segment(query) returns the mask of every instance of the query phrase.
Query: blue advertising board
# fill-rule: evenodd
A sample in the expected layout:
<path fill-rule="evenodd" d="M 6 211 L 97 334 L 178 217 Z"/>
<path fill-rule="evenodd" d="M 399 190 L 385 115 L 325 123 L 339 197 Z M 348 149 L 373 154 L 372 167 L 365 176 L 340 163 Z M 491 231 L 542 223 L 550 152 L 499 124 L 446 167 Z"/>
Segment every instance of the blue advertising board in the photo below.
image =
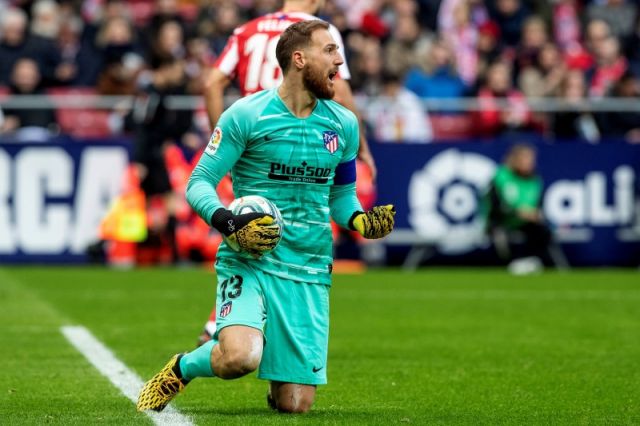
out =
<path fill-rule="evenodd" d="M 64 140 L 45 143 L 0 143 L 0 263 L 53 262 L 84 262 L 86 247 L 97 239 L 98 225 L 121 186 L 121 178 L 129 160 L 130 140 L 120 139 L 93 142 Z M 478 211 L 478 200 L 509 147 L 507 143 L 468 142 L 417 145 L 409 144 L 371 144 L 379 168 L 378 202 L 395 204 L 397 209 L 397 229 L 384 241 L 388 245 L 406 249 L 414 244 L 429 243 L 442 255 L 460 262 L 481 258 L 480 254 L 487 251 L 487 239 L 483 232 L 482 218 Z M 602 143 L 597 145 L 568 143 L 564 144 L 538 144 L 538 169 L 546 184 L 542 210 L 573 265 L 638 265 L 640 261 L 640 198 L 639 194 L 640 146 L 621 143 Z"/>
<path fill-rule="evenodd" d="M 122 188 L 122 177 L 129 161 L 129 142 L 120 140 L 81 142 L 64 141 L 42 143 L 0 143 L 0 263 L 51 262 L 82 262 L 86 260 L 86 247 L 98 239 L 98 227 L 111 202 Z"/>
<path fill-rule="evenodd" d="M 640 265 L 640 203 L 638 179 L 640 175 L 640 146 L 613 142 L 595 145 L 576 143 L 536 144 L 538 155 L 538 171 L 544 181 L 543 212 L 573 265 Z M 506 143 L 469 142 L 420 145 L 398 144 L 372 144 L 372 150 L 378 164 L 378 201 L 384 203 L 395 203 L 398 213 L 396 231 L 386 240 L 391 245 L 433 244 L 441 255 L 465 256 L 487 248 L 487 239 L 483 231 L 483 220 L 478 211 L 479 198 L 510 145 Z"/>

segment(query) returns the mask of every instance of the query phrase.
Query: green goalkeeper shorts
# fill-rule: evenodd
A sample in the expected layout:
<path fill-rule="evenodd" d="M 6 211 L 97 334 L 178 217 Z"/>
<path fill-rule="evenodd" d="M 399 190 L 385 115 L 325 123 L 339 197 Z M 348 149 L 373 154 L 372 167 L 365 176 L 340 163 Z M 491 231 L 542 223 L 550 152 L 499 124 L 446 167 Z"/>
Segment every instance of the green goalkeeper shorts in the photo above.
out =
<path fill-rule="evenodd" d="M 265 342 L 258 377 L 265 380 L 310 385 L 326 384 L 326 372 L 329 323 L 329 286 L 290 280 L 266 273 L 247 262 L 239 259 L 219 258 L 216 264 L 218 283 L 216 307 L 218 311 L 216 322 L 217 326 L 215 339 L 224 327 L 235 325 L 244 325 L 263 331 Z"/>

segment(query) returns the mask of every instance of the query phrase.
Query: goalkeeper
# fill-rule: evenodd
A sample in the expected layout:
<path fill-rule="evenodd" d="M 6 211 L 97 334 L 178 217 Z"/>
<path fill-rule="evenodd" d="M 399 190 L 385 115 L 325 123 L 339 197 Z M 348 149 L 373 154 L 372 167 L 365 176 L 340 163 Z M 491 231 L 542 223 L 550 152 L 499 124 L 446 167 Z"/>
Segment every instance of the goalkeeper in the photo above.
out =
<path fill-rule="evenodd" d="M 358 150 L 358 122 L 353 113 L 333 101 L 334 79 L 343 60 L 324 20 L 297 22 L 286 29 L 277 44 L 276 55 L 285 77 L 281 86 L 240 99 L 222 115 L 209 143 L 188 184 L 187 199 L 201 217 L 254 257 L 241 255 L 222 243 L 215 266 L 218 278 L 216 333 L 213 339 L 191 352 L 174 356 L 163 369 L 144 385 L 138 400 L 138 410 L 162 410 L 174 396 L 196 377 L 239 378 L 259 368 L 258 377 L 270 382 L 267 399 L 271 407 L 283 412 L 307 412 L 313 403 L 317 385 L 326 383 L 332 253 L 330 216 L 341 226 L 356 230 L 366 238 L 382 238 L 393 230 L 395 212 L 392 205 L 377 207 L 363 213 L 355 192 L 355 161 Z M 222 205 L 215 191 L 216 185 L 230 169 L 236 197 L 260 194 L 275 203 L 284 217 L 284 234 L 276 249 L 268 252 L 278 242 L 272 216 L 258 214 L 234 215 Z"/>

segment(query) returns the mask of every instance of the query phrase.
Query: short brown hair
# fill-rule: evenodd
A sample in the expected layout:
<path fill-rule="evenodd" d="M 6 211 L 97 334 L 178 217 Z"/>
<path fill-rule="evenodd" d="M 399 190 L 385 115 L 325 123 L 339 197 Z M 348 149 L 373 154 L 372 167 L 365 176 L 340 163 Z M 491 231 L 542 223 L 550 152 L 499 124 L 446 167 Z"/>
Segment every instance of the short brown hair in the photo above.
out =
<path fill-rule="evenodd" d="M 276 58 L 285 75 L 291 63 L 291 56 L 294 51 L 307 47 L 310 43 L 312 34 L 315 30 L 322 28 L 328 31 L 330 25 L 326 22 L 318 19 L 301 21 L 289 26 L 281 35 L 276 47 Z"/>
<path fill-rule="evenodd" d="M 531 144 L 524 142 L 517 142 L 510 147 L 506 154 L 505 159 L 505 163 L 512 163 L 516 157 L 524 153 L 530 153 L 535 156 L 537 153 L 535 146 Z"/>

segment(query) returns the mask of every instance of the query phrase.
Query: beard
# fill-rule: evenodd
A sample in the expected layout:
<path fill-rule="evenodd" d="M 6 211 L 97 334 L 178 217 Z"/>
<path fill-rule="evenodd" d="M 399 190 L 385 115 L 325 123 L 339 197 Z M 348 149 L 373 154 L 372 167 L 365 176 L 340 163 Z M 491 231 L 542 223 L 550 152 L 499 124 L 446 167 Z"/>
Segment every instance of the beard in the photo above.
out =
<path fill-rule="evenodd" d="M 315 69 L 306 66 L 303 71 L 303 82 L 305 89 L 312 93 L 317 99 L 332 99 L 335 93 L 335 89 L 327 84 L 328 76 Z"/>

